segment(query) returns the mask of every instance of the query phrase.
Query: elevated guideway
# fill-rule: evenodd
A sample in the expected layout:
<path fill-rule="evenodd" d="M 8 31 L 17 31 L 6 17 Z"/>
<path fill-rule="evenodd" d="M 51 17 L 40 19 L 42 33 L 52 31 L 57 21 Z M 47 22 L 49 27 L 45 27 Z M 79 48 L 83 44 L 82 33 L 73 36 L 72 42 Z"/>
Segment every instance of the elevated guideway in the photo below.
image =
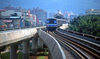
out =
<path fill-rule="evenodd" d="M 37 29 L 43 28 L 45 27 L 35 27 L 37 28 L 32 28 L 22 29 L 12 30 L 4 31 L 0 32 L 0 47 L 3 46 L 7 45 L 20 41 L 33 37 L 37 34 Z"/>
<path fill-rule="evenodd" d="M 23 59 L 29 59 L 29 54 L 30 48 L 32 48 L 32 53 L 35 54 L 36 54 L 38 48 L 38 44 L 40 44 L 42 46 L 44 44 L 49 48 L 50 58 L 53 59 L 66 59 L 65 55 L 60 45 L 57 41 L 58 40 L 54 40 L 56 39 L 44 31 L 40 29 L 44 28 L 46 27 L 34 27 L 36 28 L 32 28 L 22 29 L 12 30 L 4 31 L 0 32 L 0 52 L 0 54 L 2 50 L 1 50 L 3 48 L 4 51 L 5 47 L 4 49 L 3 47 L 9 46 L 10 48 L 9 53 L 10 51 L 10 59 L 18 59 L 17 50 L 18 52 L 18 45 L 22 44 L 23 46 L 22 45 L 23 51 L 22 49 L 23 55 Z M 30 47 L 29 48 L 30 39 L 32 42 L 32 47 Z M 44 42 L 41 43 L 42 40 Z M 39 40 L 40 42 L 38 42 Z"/>
<path fill-rule="evenodd" d="M 65 55 L 60 45 L 56 39 L 48 33 L 40 29 L 38 31 L 39 38 L 40 37 L 48 47 L 52 58 L 50 59 L 66 59 Z"/>

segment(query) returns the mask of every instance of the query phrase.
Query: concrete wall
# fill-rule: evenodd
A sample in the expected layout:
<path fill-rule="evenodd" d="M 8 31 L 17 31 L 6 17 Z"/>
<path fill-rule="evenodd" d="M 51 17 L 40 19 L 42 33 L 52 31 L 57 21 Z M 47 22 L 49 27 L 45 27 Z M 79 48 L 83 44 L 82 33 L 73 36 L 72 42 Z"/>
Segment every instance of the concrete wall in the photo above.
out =
<path fill-rule="evenodd" d="M 0 32 L 0 47 L 6 45 L 20 41 L 25 39 L 33 37 L 37 32 L 37 29 L 35 28 L 30 28 L 28 29 L 24 29 L 12 30 L 8 31 Z"/>
<path fill-rule="evenodd" d="M 42 30 L 38 30 L 38 34 L 39 36 L 44 42 L 48 47 L 51 55 L 52 57 L 52 59 L 66 59 L 65 55 L 60 45 L 56 39 L 49 34 Z"/>

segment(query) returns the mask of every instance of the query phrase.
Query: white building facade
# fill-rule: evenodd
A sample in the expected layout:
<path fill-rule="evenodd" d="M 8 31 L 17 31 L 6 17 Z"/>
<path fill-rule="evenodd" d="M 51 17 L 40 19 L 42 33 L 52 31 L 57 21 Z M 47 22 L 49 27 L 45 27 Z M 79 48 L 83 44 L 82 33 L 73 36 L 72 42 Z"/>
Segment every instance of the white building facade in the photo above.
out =
<path fill-rule="evenodd" d="M 87 11 L 86 9 L 86 14 L 93 14 L 98 15 L 99 14 L 100 16 L 100 9 L 88 9 Z"/>

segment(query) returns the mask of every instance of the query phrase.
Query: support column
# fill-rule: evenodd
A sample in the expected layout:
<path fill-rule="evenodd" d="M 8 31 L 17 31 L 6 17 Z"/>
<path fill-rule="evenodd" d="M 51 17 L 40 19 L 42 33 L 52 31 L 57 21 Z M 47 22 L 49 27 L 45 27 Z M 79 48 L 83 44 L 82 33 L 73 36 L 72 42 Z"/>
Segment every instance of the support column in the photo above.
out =
<path fill-rule="evenodd" d="M 29 41 L 23 41 L 23 59 L 29 59 Z"/>
<path fill-rule="evenodd" d="M 10 59 L 18 59 L 17 53 L 18 45 L 12 44 L 10 50 Z"/>
<path fill-rule="evenodd" d="M 38 39 L 33 39 L 32 37 L 32 54 L 36 55 L 36 54 L 38 47 Z"/>
<path fill-rule="evenodd" d="M 0 51 L 0 59 L 1 59 L 1 49 Z"/>
<path fill-rule="evenodd" d="M 43 48 L 43 43 L 42 39 L 38 38 L 38 46 L 39 48 Z"/>
<path fill-rule="evenodd" d="M 48 59 L 52 59 L 52 57 L 50 52 L 49 50 Z"/>

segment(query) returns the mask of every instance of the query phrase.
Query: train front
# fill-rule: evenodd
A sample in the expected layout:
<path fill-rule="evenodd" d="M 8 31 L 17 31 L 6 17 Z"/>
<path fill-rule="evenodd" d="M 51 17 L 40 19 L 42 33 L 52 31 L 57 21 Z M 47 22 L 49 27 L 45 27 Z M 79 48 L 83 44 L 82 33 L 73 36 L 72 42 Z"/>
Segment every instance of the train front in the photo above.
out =
<path fill-rule="evenodd" d="M 55 31 L 57 27 L 57 20 L 53 18 L 49 19 L 47 19 L 46 22 L 46 27 L 48 31 Z"/>

